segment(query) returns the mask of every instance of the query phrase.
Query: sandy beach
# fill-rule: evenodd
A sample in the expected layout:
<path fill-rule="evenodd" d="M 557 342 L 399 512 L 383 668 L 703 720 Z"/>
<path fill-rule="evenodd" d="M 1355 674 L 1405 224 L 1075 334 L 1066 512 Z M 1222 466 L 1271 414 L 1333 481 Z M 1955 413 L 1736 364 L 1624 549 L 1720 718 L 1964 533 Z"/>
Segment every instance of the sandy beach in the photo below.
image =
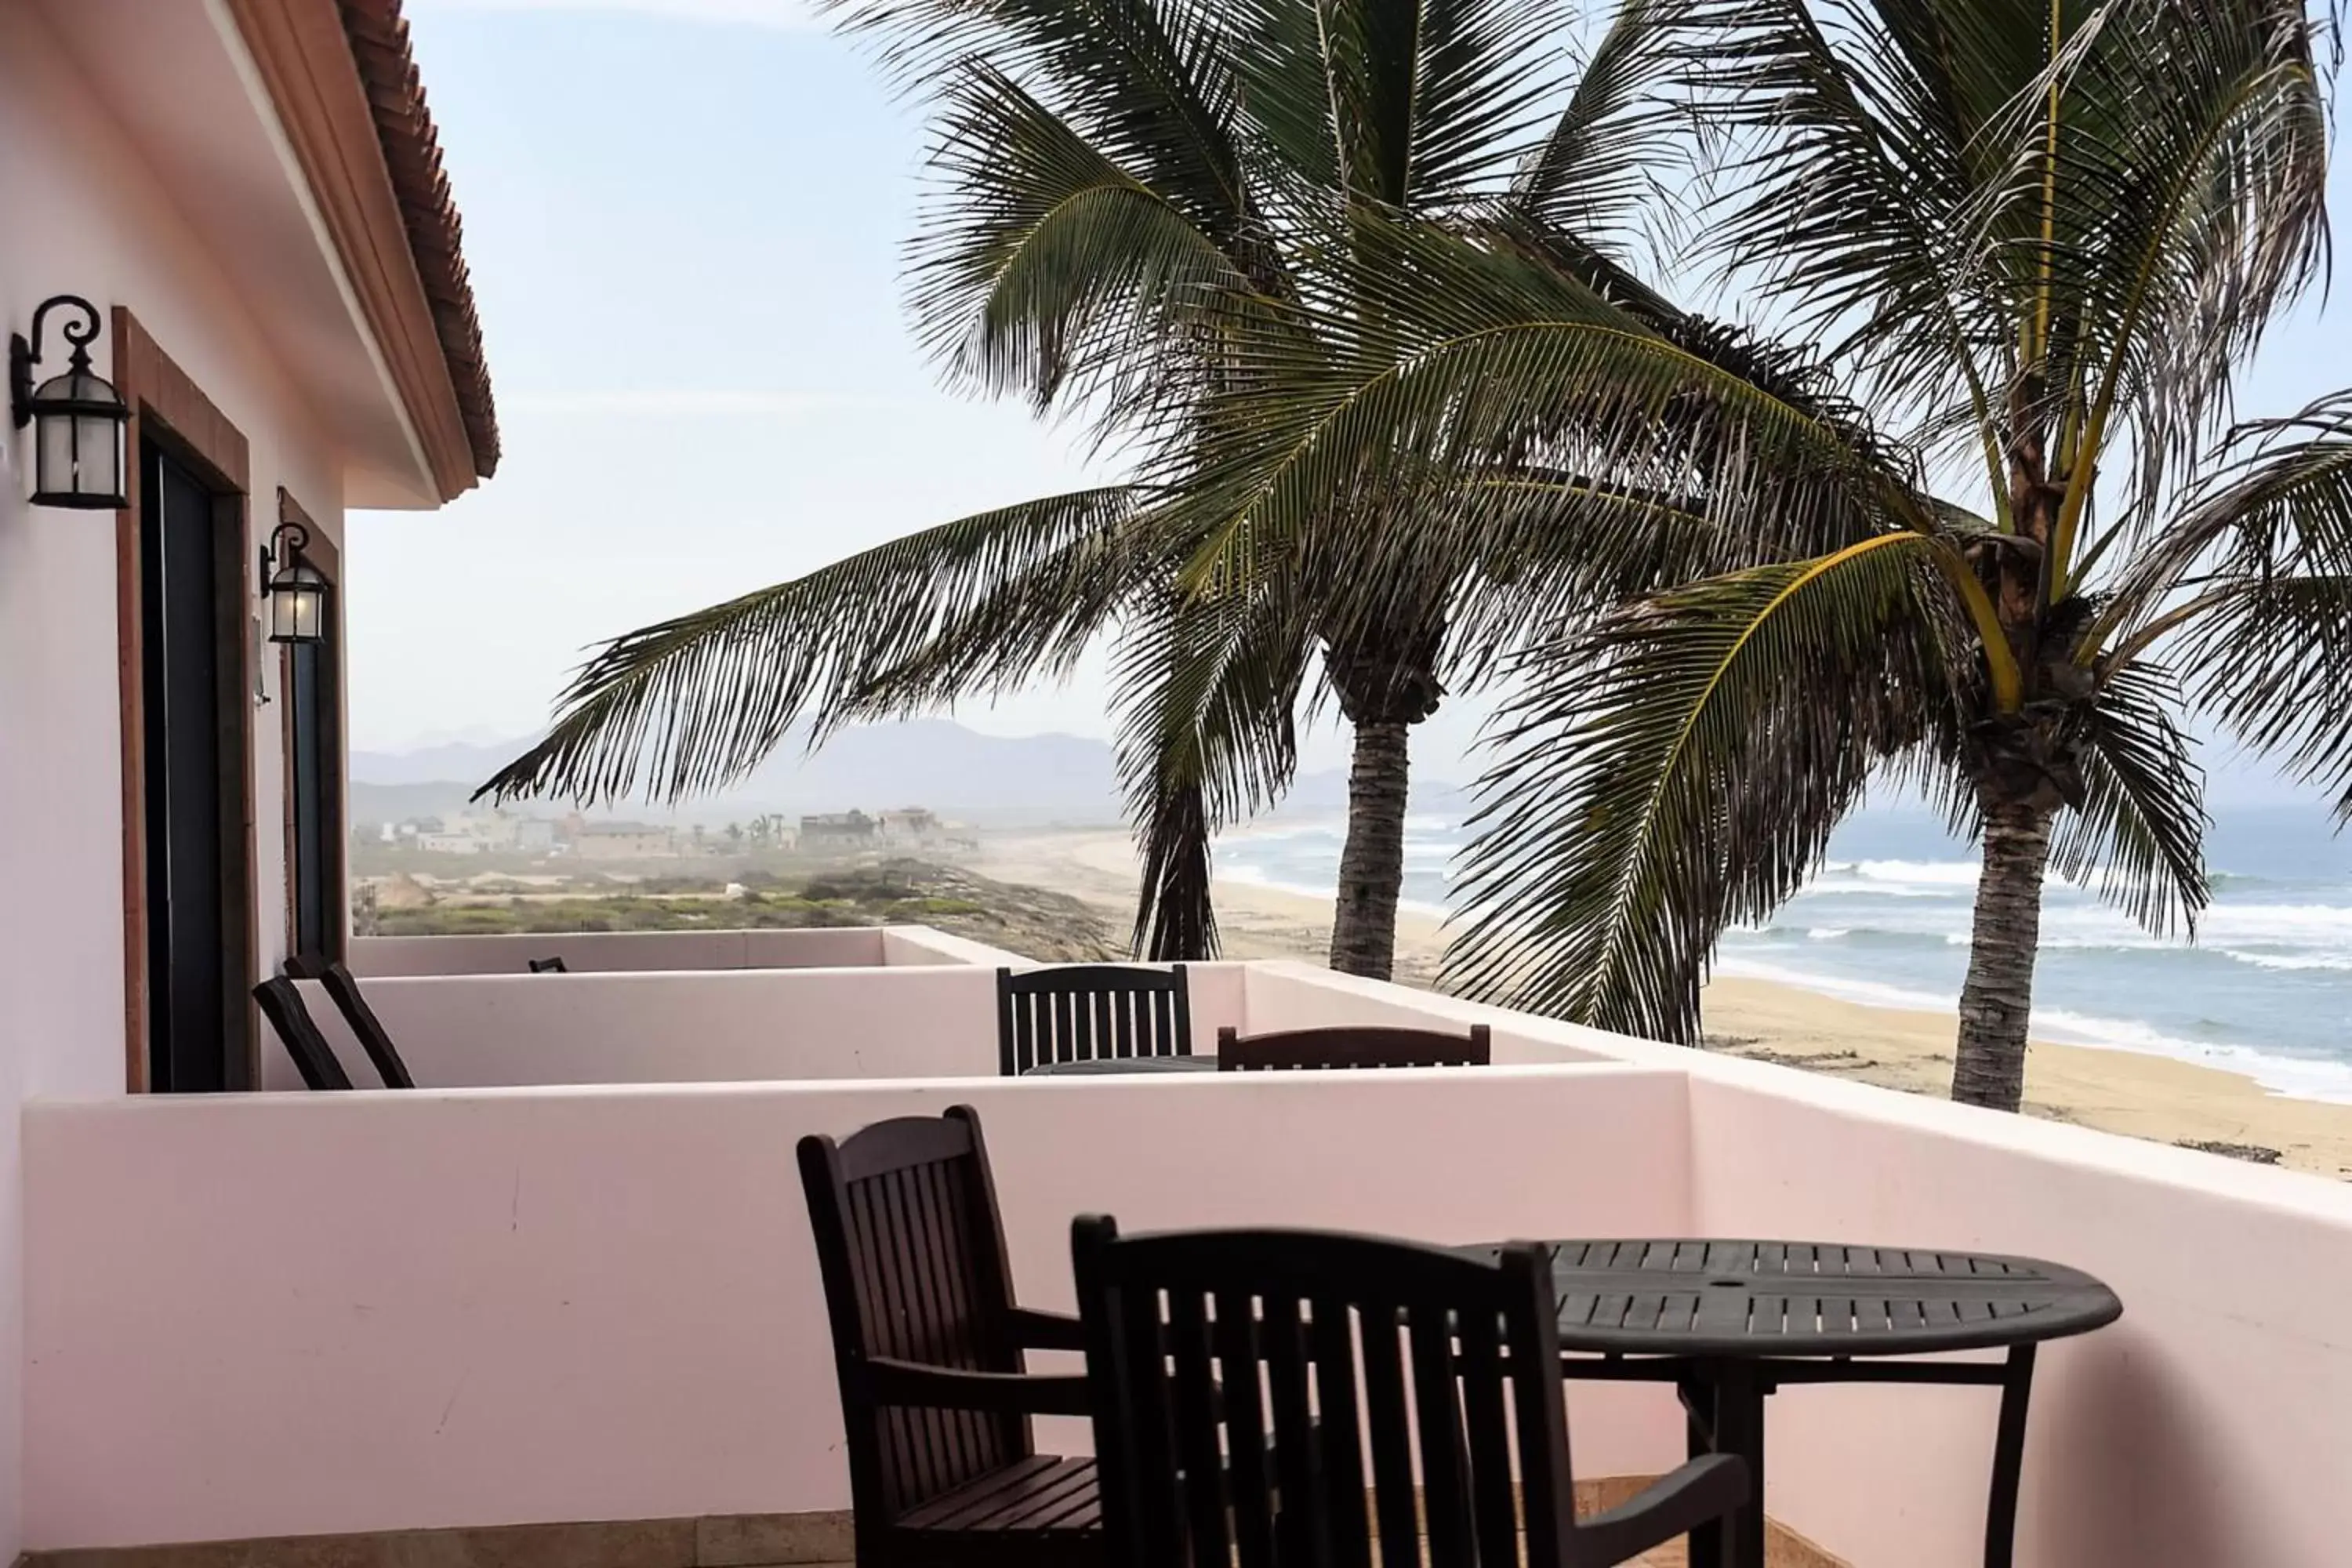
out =
<path fill-rule="evenodd" d="M 2340 1178 L 2352 1177 L 2352 1106 L 2280 1097 L 2242 1075 L 2145 1053 L 2037 1041 L 2027 1062 L 2028 1113 L 2165 1142 L 2275 1151 L 2281 1165 Z M 1724 977 L 1706 988 L 1704 1004 L 1708 1047 L 1920 1094 L 1948 1093 L 1955 1024 L 1950 1016 L 1864 1006 L 1788 985 Z M 1116 931 L 1131 921 L 1137 881 L 1131 846 L 1121 834 L 1087 831 L 985 839 L 971 865 L 991 878 L 1053 889 L 1101 907 Z M 1226 957 L 1325 960 L 1331 913 L 1328 902 L 1222 876 L 1217 881 L 1217 909 Z M 1399 921 L 1397 979 L 1409 984 L 1433 984 L 1444 940 L 1433 917 L 1406 910 Z"/>

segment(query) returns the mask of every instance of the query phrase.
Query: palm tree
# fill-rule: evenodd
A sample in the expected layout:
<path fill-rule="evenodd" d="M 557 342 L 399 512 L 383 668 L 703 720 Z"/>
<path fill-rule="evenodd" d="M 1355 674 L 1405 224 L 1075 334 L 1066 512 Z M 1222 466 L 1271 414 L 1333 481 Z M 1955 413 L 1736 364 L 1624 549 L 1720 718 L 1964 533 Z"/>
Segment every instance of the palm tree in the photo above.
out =
<path fill-rule="evenodd" d="M 1549 300 L 1491 249 L 1423 230 L 1403 237 L 1418 276 L 1346 353 L 1296 375 L 1268 349 L 1255 417 L 1317 405 L 1339 413 L 1261 439 L 1236 410 L 1219 560 L 1301 526 L 1281 498 L 1304 460 L 1344 466 L 1409 453 L 1412 483 L 1452 501 L 1414 514 L 1473 533 L 1507 525 L 1490 498 L 1500 451 L 1520 465 L 1610 399 L 1629 417 L 1682 420 L 1704 456 L 1673 489 L 1677 527 L 1734 535 L 1756 559 L 1636 595 L 1601 617 L 1557 626 L 1521 664 L 1469 863 L 1467 921 L 1449 962 L 1454 984 L 1604 1026 L 1686 1042 L 1697 1035 L 1699 983 L 1722 929 L 1765 917 L 1796 890 L 1874 776 L 1922 785 L 1981 847 L 1981 866 L 1952 1090 L 1964 1102 L 2020 1105 L 2042 887 L 2050 868 L 2086 880 L 2155 931 L 2189 926 L 2208 898 L 2191 716 L 2332 790 L 2352 809 L 2352 393 L 2281 420 L 2232 426 L 2235 379 L 2324 254 L 2326 103 L 2301 0 L 1873 0 L 1832 9 L 1797 0 L 1704 0 L 1676 22 L 1734 175 L 1709 233 L 1726 273 L 1791 334 L 1808 335 L 1885 434 L 1874 437 L 1597 326 L 1575 300 Z M 1932 498 L 1929 481 L 1982 484 L 1981 515 Z M 1812 538 L 1775 521 L 1793 496 L 1822 508 Z"/>
<path fill-rule="evenodd" d="M 605 645 L 565 692 L 553 731 L 484 787 L 488 795 L 684 795 L 740 778 L 807 720 L 818 731 L 1064 674 L 1094 637 L 1115 627 L 1119 767 L 1145 861 L 1137 948 L 1156 957 L 1205 957 L 1215 941 L 1208 902 L 1208 842 L 1218 827 L 1277 798 L 1295 771 L 1297 714 L 1331 699 L 1355 729 L 1349 813 L 1330 955 L 1336 968 L 1386 976 L 1402 875 L 1410 728 L 1433 712 L 1449 685 L 1475 684 L 1542 619 L 1530 607 L 1575 561 L 1465 550 L 1434 531 L 1411 556 L 1365 550 L 1359 497 L 1338 486 L 1316 500 L 1314 523 L 1232 587 L 1191 574 L 1208 542 L 1193 488 L 1216 470 L 1192 456 L 1213 405 L 1234 393 L 1236 334 L 1316 356 L 1315 331 L 1361 309 L 1341 291 L 1363 268 L 1332 265 L 1322 247 L 1372 215 L 1412 215 L 1464 231 L 1500 235 L 1631 312 L 1673 313 L 1580 232 L 1626 223 L 1653 198 L 1640 171 L 1663 129 L 1643 89 L 1663 59 L 1646 3 L 1627 7 L 1569 83 L 1560 12 L 1519 0 L 849 0 L 848 25 L 879 41 L 887 65 L 935 102 L 934 200 L 910 252 L 913 308 L 923 341 L 961 384 L 1073 412 L 1138 465 L 1133 480 L 964 518 Z M 1465 627 L 1453 605 L 1470 582 L 1518 605 Z M 1381 599 L 1379 616 L 1334 616 L 1323 599 L 1339 585 Z"/>

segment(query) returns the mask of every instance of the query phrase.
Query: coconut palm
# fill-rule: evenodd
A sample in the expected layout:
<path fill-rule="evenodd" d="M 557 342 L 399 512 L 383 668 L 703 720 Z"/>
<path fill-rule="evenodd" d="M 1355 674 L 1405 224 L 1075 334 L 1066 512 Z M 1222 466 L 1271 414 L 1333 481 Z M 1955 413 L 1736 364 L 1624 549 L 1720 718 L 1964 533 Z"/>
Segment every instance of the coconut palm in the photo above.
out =
<path fill-rule="evenodd" d="M 1224 573 L 1304 524 L 1283 498 L 1308 464 L 1342 468 L 1409 453 L 1408 482 L 1450 500 L 1410 515 L 1473 534 L 1507 529 L 1508 513 L 1479 497 L 1500 451 L 1521 462 L 1609 398 L 1634 423 L 1670 411 L 1704 453 L 1675 497 L 1688 524 L 1735 535 L 1758 556 L 1556 627 L 1523 662 L 1469 862 L 1466 921 L 1450 959 L 1456 984 L 1598 1025 L 1680 1041 L 1696 1037 L 1700 980 L 1722 929 L 1767 916 L 1795 890 L 1874 777 L 1921 785 L 1980 844 L 1981 868 L 1952 1089 L 1962 1101 L 2020 1105 L 2042 886 L 2051 868 L 2091 883 L 2154 931 L 2189 927 L 2207 899 L 2194 718 L 2352 800 L 2352 394 L 2281 421 L 2232 426 L 2235 379 L 2323 255 L 2327 109 L 2301 0 L 1701 0 L 1676 23 L 1732 171 L 1709 233 L 1725 274 L 1788 332 L 1812 338 L 1885 434 L 1865 442 L 1780 397 L 1597 327 L 1580 303 L 1526 285 L 1472 287 L 1508 268 L 1493 250 L 1423 231 L 1396 241 L 1417 258 L 1376 331 L 1284 384 L 1253 388 L 1260 412 L 1324 410 L 1259 442 L 1234 413 L 1225 520 L 1210 553 Z M 1774 522 L 1791 495 L 1833 503 L 1809 541 Z M 1930 499 L 1930 480 L 1981 490 L 1981 515 Z"/>
<path fill-rule="evenodd" d="M 1211 404 L 1233 395 L 1237 334 L 1312 358 L 1319 321 L 1349 318 L 1349 268 L 1323 255 L 1366 213 L 1409 215 L 1511 240 L 1631 313 L 1662 312 L 1665 330 L 1692 331 L 1581 231 L 1626 227 L 1653 195 L 1641 170 L 1662 129 L 1643 88 L 1663 59 L 1647 8 L 1628 7 L 1568 81 L 1567 18 L 1553 5 L 1500 0 L 850 0 L 843 14 L 934 107 L 933 197 L 909 258 L 918 332 L 959 384 L 1071 412 L 1137 468 L 1133 481 L 970 517 L 869 551 L 808 576 L 619 637 L 597 652 L 562 697 L 551 733 L 485 786 L 490 795 L 692 793 L 739 779 L 805 721 L 824 730 L 1063 674 L 1094 637 L 1113 628 L 1119 764 L 1146 868 L 1136 943 L 1155 957 L 1204 956 L 1215 940 L 1207 901 L 1208 839 L 1222 826 L 1273 801 L 1293 775 L 1298 712 L 1334 700 L 1355 731 L 1349 817 L 1331 951 L 1336 967 L 1386 976 L 1402 872 L 1409 735 L 1451 685 L 1475 683 L 1541 619 L 1530 612 L 1457 626 L 1453 601 L 1474 578 L 1489 595 L 1554 592 L 1541 552 L 1507 558 L 1454 548 L 1434 531 L 1411 555 L 1364 551 L 1355 499 L 1335 489 L 1276 559 L 1224 585 L 1187 574 L 1210 536 L 1186 489 L 1214 469 L 1192 457 Z M 1379 616 L 1333 617 L 1322 600 L 1339 584 Z"/>

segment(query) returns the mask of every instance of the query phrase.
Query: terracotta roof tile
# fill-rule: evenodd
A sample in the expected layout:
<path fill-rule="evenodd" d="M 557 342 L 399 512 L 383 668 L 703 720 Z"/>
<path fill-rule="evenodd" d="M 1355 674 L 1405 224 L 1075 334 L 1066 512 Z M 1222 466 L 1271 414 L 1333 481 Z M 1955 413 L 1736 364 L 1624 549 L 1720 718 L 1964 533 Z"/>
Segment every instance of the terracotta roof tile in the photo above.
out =
<path fill-rule="evenodd" d="M 500 440 L 476 302 L 462 249 L 463 226 L 443 164 L 436 132 L 413 56 L 400 0 L 337 0 L 374 122 L 459 405 L 478 476 L 487 479 L 495 472 L 500 454 Z"/>

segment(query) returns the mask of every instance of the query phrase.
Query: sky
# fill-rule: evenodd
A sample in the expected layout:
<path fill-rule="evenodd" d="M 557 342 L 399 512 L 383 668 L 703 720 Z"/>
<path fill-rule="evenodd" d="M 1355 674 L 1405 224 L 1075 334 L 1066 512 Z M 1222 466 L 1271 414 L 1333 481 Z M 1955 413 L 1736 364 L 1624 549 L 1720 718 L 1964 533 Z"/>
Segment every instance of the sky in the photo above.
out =
<path fill-rule="evenodd" d="M 437 513 L 353 513 L 346 588 L 353 745 L 375 751 L 533 733 L 587 647 L 619 632 L 791 577 L 898 534 L 990 507 L 1117 477 L 1087 463 L 1080 432 L 945 387 L 908 329 L 899 253 L 915 225 L 925 132 L 919 108 L 896 99 L 869 59 L 791 0 L 406 0 L 415 45 L 460 208 L 505 442 L 499 476 Z M 2246 388 L 2248 412 L 2284 413 L 2352 377 L 2352 312 L 2310 302 L 2278 333 Z M 991 732 L 1108 734 L 1100 654 L 1068 684 L 954 714 Z M 1415 734 L 1416 759 L 1427 777 L 1467 781 L 1481 770 L 1469 753 L 1486 704 L 1457 698 Z M 1306 743 L 1306 768 L 1344 765 L 1345 737 L 1328 721 Z M 2339 170 L 2335 205 L 2352 212 L 2352 192 Z"/>

